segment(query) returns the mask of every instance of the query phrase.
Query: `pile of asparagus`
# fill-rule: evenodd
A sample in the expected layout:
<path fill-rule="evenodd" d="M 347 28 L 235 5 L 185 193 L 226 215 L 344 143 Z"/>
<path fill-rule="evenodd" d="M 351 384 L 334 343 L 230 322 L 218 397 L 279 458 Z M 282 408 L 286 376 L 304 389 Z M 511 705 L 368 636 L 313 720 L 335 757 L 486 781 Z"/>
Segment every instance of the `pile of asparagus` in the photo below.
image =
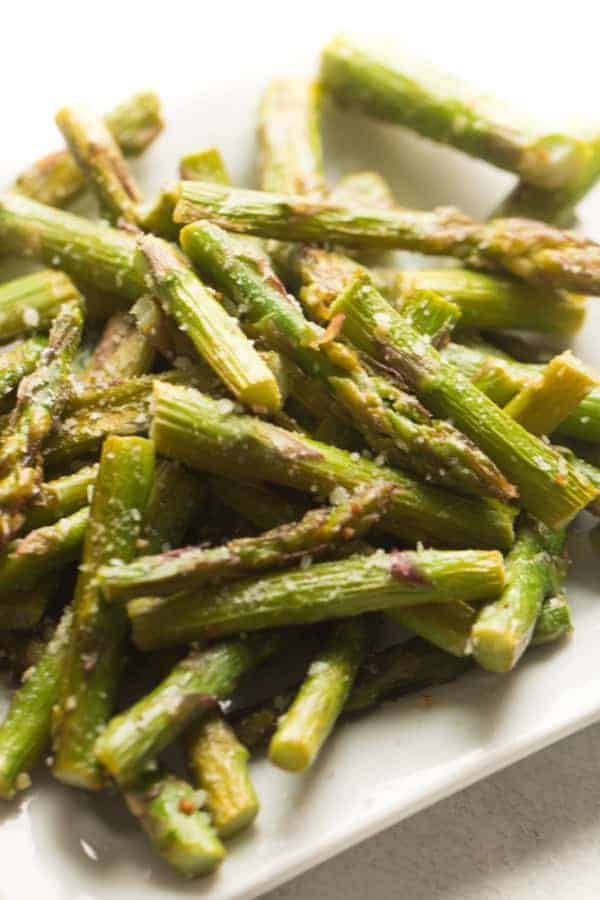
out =
<path fill-rule="evenodd" d="M 571 612 L 564 590 L 566 528 L 579 512 L 600 513 L 600 389 L 596 376 L 567 349 L 541 363 L 519 331 L 564 344 L 584 322 L 586 294 L 600 294 L 600 244 L 558 228 L 600 174 L 600 141 L 573 135 L 547 135 L 523 128 L 449 79 L 340 37 L 324 48 L 319 83 L 278 80 L 267 89 L 259 109 L 260 191 L 232 187 L 217 149 L 194 152 L 180 161 L 180 178 L 145 206 L 124 157 L 140 154 L 163 129 L 156 95 L 136 95 L 102 119 L 69 107 L 55 117 L 67 147 L 36 162 L 0 200 L 0 252 L 45 265 L 0 286 L 0 397 L 3 407 L 0 458 L 0 644 L 6 665 L 20 681 L 0 730 L 0 795 L 8 799 L 31 783 L 30 772 L 44 758 L 57 780 L 86 790 L 117 789 L 162 858 L 184 875 L 208 874 L 223 860 L 225 841 L 253 822 L 259 807 L 248 769 L 249 753 L 267 744 L 272 763 L 296 773 L 311 766 L 338 720 L 392 697 L 452 680 L 476 665 L 505 674 L 532 645 L 556 641 L 571 631 Z M 330 188 L 323 175 L 319 109 L 323 98 L 407 127 L 517 173 L 521 181 L 500 217 L 479 224 L 454 208 L 415 212 L 399 206 L 380 174 L 352 173 Z M 64 210 L 88 189 L 99 201 L 100 222 Z M 425 268 L 404 270 L 389 249 L 417 251 L 435 257 Z M 186 751 L 187 773 L 170 768 L 162 752 L 178 741 Z M 385 622 L 413 635 L 380 647 Z M 262 686 L 260 703 L 240 699 L 254 672 Z M 280 676 L 294 653 L 300 660 L 301 675 Z"/>

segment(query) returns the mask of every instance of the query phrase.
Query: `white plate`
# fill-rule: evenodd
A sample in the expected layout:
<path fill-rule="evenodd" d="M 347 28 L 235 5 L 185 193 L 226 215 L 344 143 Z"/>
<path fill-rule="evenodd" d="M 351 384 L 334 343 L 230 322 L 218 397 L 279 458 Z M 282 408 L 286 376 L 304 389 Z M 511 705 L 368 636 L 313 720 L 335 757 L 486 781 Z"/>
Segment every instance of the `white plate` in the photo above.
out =
<path fill-rule="evenodd" d="M 361 721 L 341 726 L 314 770 L 302 777 L 285 775 L 262 761 L 252 765 L 263 808 L 255 828 L 234 842 L 225 865 L 215 878 L 184 884 L 155 860 L 118 799 L 90 796 L 49 783 L 38 785 L 4 813 L 0 833 L 0 898 L 43 896 L 49 900 L 167 900 L 190 895 L 226 900 L 253 897 L 348 846 L 595 720 L 600 715 L 599 618 L 596 608 L 595 559 L 583 520 L 570 540 L 574 563 L 569 588 L 575 606 L 576 636 L 560 648 L 535 651 L 513 676 L 498 678 L 480 673 L 435 691 L 431 708 L 413 697 L 385 706 Z M 57 143 L 51 113 L 62 103 L 85 100 L 103 110 L 137 87 L 154 86 L 164 97 L 170 130 L 135 167 L 149 193 L 174 172 L 179 154 L 214 143 L 221 147 L 236 182 L 252 184 L 254 112 L 261 89 L 273 74 L 309 71 L 318 46 L 338 27 L 395 32 L 423 53 L 482 84 L 548 113 L 570 111 L 574 96 L 581 112 L 593 113 L 597 99 L 597 72 L 588 71 L 596 56 L 597 18 L 589 3 L 569 0 L 569 15 L 552 19 L 548 4 L 505 1 L 492 24 L 488 7 L 458 0 L 450 4 L 421 2 L 390 17 L 391 3 L 281 3 L 223 4 L 209 13 L 206 4 L 173 4 L 103 3 L 92 16 L 85 7 L 55 0 L 51 7 L 23 4 L 3 14 L 3 45 L 0 68 L 4 89 L 1 158 L 6 176 Z M 508 176 L 394 130 L 363 121 L 345 124 L 335 115 L 328 126 L 328 164 L 332 175 L 372 165 L 388 177 L 402 202 L 424 205 L 453 202 L 483 216 L 511 182 Z M 588 362 L 599 364 L 600 319 L 594 314 L 577 346 Z M 600 237 L 600 206 L 594 197 L 584 207 L 586 230 Z"/>

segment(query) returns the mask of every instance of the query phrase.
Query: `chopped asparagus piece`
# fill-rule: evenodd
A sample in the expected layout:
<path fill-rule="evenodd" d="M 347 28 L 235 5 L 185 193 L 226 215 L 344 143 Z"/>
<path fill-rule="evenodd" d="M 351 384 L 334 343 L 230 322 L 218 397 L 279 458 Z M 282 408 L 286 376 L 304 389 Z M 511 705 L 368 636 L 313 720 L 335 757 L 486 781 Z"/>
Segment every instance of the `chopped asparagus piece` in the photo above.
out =
<path fill-rule="evenodd" d="M 204 717 L 193 729 L 187 741 L 187 753 L 189 765 L 198 787 L 206 791 L 206 805 L 218 834 L 227 839 L 247 827 L 255 820 L 259 810 L 259 802 L 249 774 L 247 762 L 249 754 L 221 713 L 215 710 Z"/>
<path fill-rule="evenodd" d="M 260 109 L 258 134 L 260 155 L 260 181 L 265 190 L 286 192 L 298 194 L 321 194 L 325 189 L 320 129 L 320 88 L 315 82 L 285 79 L 280 79 L 272 82 L 263 96 Z"/>
<path fill-rule="evenodd" d="M 62 782 L 94 790 L 103 787 L 104 778 L 93 751 L 95 740 L 111 713 L 122 664 L 127 620 L 122 610 L 106 606 L 97 589 L 95 574 L 97 566 L 117 556 L 124 559 L 133 557 L 152 483 L 154 468 L 154 450 L 151 442 L 140 438 L 110 436 L 104 443 L 83 550 L 83 561 L 79 571 L 74 599 L 74 625 L 54 723 L 54 774 Z"/>
<path fill-rule="evenodd" d="M 172 775 L 159 770 L 143 773 L 135 784 L 131 785 L 124 794 L 127 805 L 146 833 L 155 852 L 177 872 L 186 877 L 195 877 L 209 874 L 217 868 L 224 859 L 225 851 L 207 815 L 199 806 L 197 792 L 188 783 Z"/>
<path fill-rule="evenodd" d="M 0 445 L 0 544 L 4 544 L 15 536 L 24 523 L 24 511 L 38 492 L 42 477 L 42 450 L 47 438 L 61 414 L 70 391 L 69 378 L 72 360 L 79 344 L 83 326 L 83 314 L 80 299 L 66 301 L 61 307 L 52 325 L 47 348 L 44 352 L 37 367 L 19 385 L 16 405 L 11 414 Z"/>
<path fill-rule="evenodd" d="M 376 290 L 368 279 L 360 277 L 334 304 L 332 313 L 344 315 L 343 334 L 358 347 L 396 371 L 434 413 L 451 419 L 494 460 L 504 473 L 518 487 L 523 506 L 551 528 L 559 528 L 565 525 L 597 495 L 596 489 L 554 450 L 525 429 L 497 407 L 454 366 L 445 362 L 430 342 L 425 341 Z"/>
<path fill-rule="evenodd" d="M 85 177 L 68 150 L 64 149 L 44 157 L 21 174 L 17 180 L 16 187 L 20 192 L 39 202 L 50 206 L 63 207 L 74 201 L 86 187 Z M 163 124 L 160 109 L 160 101 L 156 94 L 149 92 L 133 95 L 105 116 L 105 123 L 122 151 L 128 156 L 137 156 L 143 152 L 162 130 Z"/>
<path fill-rule="evenodd" d="M 342 105 L 352 107 L 375 117 L 414 129 L 425 137 L 451 145 L 471 155 L 518 174 L 526 181 L 546 189 L 557 188 L 578 180 L 585 165 L 585 156 L 580 140 L 565 134 L 543 134 L 529 123 L 524 122 L 520 113 L 506 108 L 493 98 L 474 95 L 466 84 L 400 51 L 386 46 L 373 46 L 343 34 L 333 38 L 323 51 L 320 76 L 325 91 Z"/>
<path fill-rule="evenodd" d="M 52 710 L 59 694 L 59 681 L 63 672 L 71 638 L 73 613 L 71 608 L 67 607 L 54 634 L 43 651 L 38 662 L 24 673 L 22 684 L 13 696 L 7 714 L 0 728 L 0 797 L 10 798 L 21 785 L 30 783 L 29 772 L 39 760 L 49 741 Z"/>
<path fill-rule="evenodd" d="M 534 284 L 592 294 L 600 294 L 600 246 L 593 241 L 539 222 L 523 219 L 498 219 L 485 224 L 476 223 L 456 209 L 438 209 L 426 212 L 397 207 L 389 209 L 308 199 L 302 196 L 237 189 L 202 182 L 184 181 L 179 186 L 180 197 L 174 212 L 175 223 L 185 224 L 204 219 L 229 231 L 286 241 L 331 242 L 362 249 L 401 249 L 442 256 L 455 256 L 475 268 L 507 270 Z"/>
<path fill-rule="evenodd" d="M 137 221 L 137 206 L 141 199 L 141 195 L 128 169 L 123 155 L 116 141 L 105 123 L 85 108 L 63 107 L 56 116 L 56 122 L 74 158 L 89 182 L 97 197 L 102 210 L 112 224 L 127 223 L 135 225 Z"/>
<path fill-rule="evenodd" d="M 95 750 L 97 758 L 107 771 L 123 786 L 129 783 L 143 770 L 143 766 L 180 735 L 192 721 L 216 706 L 219 700 L 227 699 L 246 672 L 263 661 L 282 644 L 276 634 L 269 638 L 263 635 L 246 640 L 238 638 L 216 644 L 206 649 L 194 651 L 175 666 L 170 673 L 154 690 L 128 709 L 113 718 L 97 740 Z"/>
<path fill-rule="evenodd" d="M 101 591 L 108 602 L 123 601 L 146 595 L 165 596 L 178 591 L 196 588 L 208 583 L 236 579 L 269 569 L 289 566 L 306 557 L 320 556 L 329 552 L 336 546 L 362 536 L 378 522 L 389 506 L 393 485 L 382 482 L 376 482 L 354 493 L 344 502 L 331 508 L 324 508 L 308 511 L 301 521 L 280 526 L 257 537 L 241 538 L 215 548 L 189 547 L 153 556 L 143 556 L 128 564 L 117 562 L 103 566 L 98 571 L 98 579 Z M 2 568 L 0 559 L 0 587 L 2 584 Z"/>
<path fill-rule="evenodd" d="M 49 602 L 56 590 L 57 584 L 55 577 L 47 576 L 43 583 L 28 590 L 6 590 L 0 599 L 0 630 L 28 630 L 34 628 L 41 622 Z"/>
<path fill-rule="evenodd" d="M 223 184 L 230 184 L 230 179 L 224 161 L 218 149 L 214 148 L 204 150 L 189 154 L 181 158 L 179 164 L 179 170 L 180 178 L 184 180 L 193 180 L 212 181 Z"/>
<path fill-rule="evenodd" d="M 524 525 L 519 529 L 517 540 L 506 561 L 507 582 L 504 591 L 496 601 L 482 608 L 472 629 L 472 651 L 476 660 L 487 669 L 497 672 L 506 672 L 514 667 L 529 643 L 545 597 L 555 587 L 557 578 L 564 569 L 564 561 L 560 557 L 565 539 L 564 532 L 553 532 L 535 525 Z"/>
<path fill-rule="evenodd" d="M 424 291 L 438 293 L 458 306 L 460 313 L 460 327 L 467 329 L 516 329 L 569 336 L 577 332 L 584 323 L 586 308 L 586 299 L 578 295 L 541 289 L 513 278 L 476 272 L 458 268 L 406 271 L 398 273 L 395 287 L 396 297 L 403 302 L 402 309 L 404 314 L 406 302 L 420 297 Z"/>
<path fill-rule="evenodd" d="M 553 433 L 561 423 L 598 384 L 598 380 L 569 350 L 553 358 L 544 369 L 539 378 L 524 387 L 504 408 L 504 412 L 533 434 L 546 435 Z"/>
<path fill-rule="evenodd" d="M 333 728 L 337 719 L 343 708 L 366 650 L 368 632 L 364 621 L 357 619 L 338 623 L 322 650 L 316 654 L 311 663 L 306 677 L 289 709 L 279 721 L 276 732 L 270 742 L 269 757 L 277 766 L 290 771 L 302 771 L 312 764 Z"/>
<path fill-rule="evenodd" d="M 96 347 L 82 374 L 82 380 L 88 387 L 93 385 L 106 386 L 124 379 L 145 374 L 152 368 L 155 355 L 154 347 L 151 341 L 138 326 L 137 319 L 133 312 L 118 312 L 108 320 Z"/>
<path fill-rule="evenodd" d="M 427 606 L 388 610 L 387 614 L 391 619 L 447 653 L 460 657 L 470 654 L 471 630 L 477 614 L 475 609 L 463 600 L 450 603 L 434 604 Z"/>
<path fill-rule="evenodd" d="M 156 382 L 154 387 L 155 407 L 152 435 L 159 453 L 177 459 L 197 469 L 241 481 L 276 483 L 324 497 L 340 488 L 351 491 L 374 480 L 391 482 L 398 487 L 392 496 L 390 511 L 382 519 L 383 528 L 408 541 L 420 541 L 450 546 L 510 547 L 513 539 L 512 524 L 514 510 L 498 502 L 459 497 L 441 489 L 420 483 L 400 471 L 379 465 L 356 454 L 314 441 L 252 417 L 225 412 L 215 401 L 196 391 Z"/>
<path fill-rule="evenodd" d="M 530 644 L 536 646 L 552 643 L 570 633 L 573 629 L 570 605 L 565 593 L 560 593 L 545 600 L 534 629 Z"/>
<path fill-rule="evenodd" d="M 173 645 L 206 638 L 281 625 L 298 625 L 360 615 L 367 612 L 427 604 L 496 597 L 504 584 L 502 557 L 497 551 L 442 551 L 428 550 L 420 552 L 378 552 L 370 556 L 354 556 L 340 561 L 316 563 L 308 567 L 241 581 L 215 589 L 201 589 L 168 597 L 133 600 L 128 606 L 135 642 L 142 649 Z"/>
<path fill-rule="evenodd" d="M 98 465 L 87 465 L 70 474 L 61 476 L 51 481 L 42 483 L 38 495 L 30 506 L 26 516 L 25 529 L 29 531 L 51 525 L 66 517 L 70 516 L 89 504 L 97 474 Z"/>
<path fill-rule="evenodd" d="M 157 238 L 147 236 L 140 242 L 159 295 L 182 329 L 188 333 L 201 357 L 206 360 L 227 386 L 243 403 L 272 412 L 281 408 L 281 397 L 276 380 L 265 363 L 241 330 L 236 320 L 228 315 L 210 290 L 206 288 L 176 251 Z"/>
<path fill-rule="evenodd" d="M 58 312 L 63 303 L 73 300 L 81 301 L 80 294 L 68 277 L 60 271 L 44 270 L 12 280 L 0 285 L 0 340 L 7 340 L 24 335 L 33 331 L 47 329 Z"/>
<path fill-rule="evenodd" d="M 266 530 L 287 524 L 302 517 L 307 511 L 306 503 L 294 502 L 288 497 L 272 488 L 262 485 L 245 484 L 241 485 L 226 478 L 213 476 L 208 479 L 209 489 L 228 507 L 261 530 Z"/>

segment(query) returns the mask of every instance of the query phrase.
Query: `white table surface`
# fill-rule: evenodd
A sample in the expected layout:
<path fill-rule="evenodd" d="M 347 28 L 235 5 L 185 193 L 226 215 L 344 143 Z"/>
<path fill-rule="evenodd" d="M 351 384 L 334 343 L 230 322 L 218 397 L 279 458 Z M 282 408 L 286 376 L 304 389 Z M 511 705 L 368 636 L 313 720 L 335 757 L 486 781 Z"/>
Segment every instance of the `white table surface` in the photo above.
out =
<path fill-rule="evenodd" d="M 503 83 L 508 97 L 518 96 L 524 106 L 590 112 L 597 102 L 600 121 L 597 62 L 600 9 L 595 1 L 504 0 L 503 4 L 476 4 L 470 0 L 421 0 L 416 4 L 397 4 L 375 0 L 284 3 L 259 0 L 244 2 L 156 4 L 132 0 L 91 5 L 55 0 L 51 5 L 35 2 L 2 6 L 3 44 L 0 65 L 3 86 L 4 164 L 11 168 L 21 163 L 18 140 L 10 140 L 14 123 L 33 116 L 39 123 L 39 146 L 44 148 L 53 137 L 52 110 L 63 102 L 83 99 L 100 109 L 109 100 L 142 86 L 155 87 L 167 98 L 193 92 L 196 54 L 229 56 L 233 78 L 237 60 L 269 46 L 280 72 L 312 54 L 337 29 L 376 31 L 399 35 L 421 53 L 475 80 L 482 71 L 486 85 Z M 585 900 L 600 897 L 600 726 L 594 726 L 442 802 L 268 894 L 268 900 L 397 900 L 509 900 Z M 162 48 L 175 42 L 179 49 L 178 64 Z"/>
<path fill-rule="evenodd" d="M 465 790 L 319 866 L 265 896 L 264 900 L 443 900 L 594 900 L 600 896 L 600 725 L 595 725 Z"/>

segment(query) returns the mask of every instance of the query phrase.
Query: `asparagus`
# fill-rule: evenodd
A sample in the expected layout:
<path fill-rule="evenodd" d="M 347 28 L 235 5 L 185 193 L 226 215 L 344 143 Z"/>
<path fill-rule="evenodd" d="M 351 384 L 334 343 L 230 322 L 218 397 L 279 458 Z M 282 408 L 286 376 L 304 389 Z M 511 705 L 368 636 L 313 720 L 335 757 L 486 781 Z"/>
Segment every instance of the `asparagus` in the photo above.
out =
<path fill-rule="evenodd" d="M 76 512 L 60 519 L 54 523 L 29 532 L 25 537 L 19 538 L 6 545 L 0 552 L 0 590 L 33 588 L 43 577 L 70 562 L 77 560 L 79 556 L 89 518 L 89 508 L 84 506 Z"/>
<path fill-rule="evenodd" d="M 124 601 L 149 594 L 163 596 L 182 590 L 196 588 L 208 583 L 236 579 L 266 570 L 293 565 L 296 561 L 328 553 L 335 546 L 362 536 L 378 522 L 389 506 L 390 497 L 394 486 L 385 482 L 377 482 L 353 494 L 338 506 L 311 510 L 300 521 L 284 525 L 255 537 L 237 539 L 217 548 L 188 547 L 153 556 L 143 556 L 128 564 L 117 562 L 103 566 L 97 571 L 101 590 L 107 602 Z M 2 582 L 0 564 L 0 587 Z"/>
<path fill-rule="evenodd" d="M 531 639 L 531 646 L 539 646 L 554 642 L 570 633 L 573 629 L 570 606 L 567 598 L 564 593 L 560 593 L 555 596 L 548 598 L 544 602 Z"/>
<path fill-rule="evenodd" d="M 242 308 L 253 331 L 275 348 L 288 352 L 306 375 L 322 384 L 376 452 L 383 452 L 391 462 L 445 486 L 477 496 L 482 494 L 508 500 L 514 496 L 514 489 L 482 453 L 447 423 L 432 421 L 418 407 L 413 398 L 391 384 L 372 379 L 356 356 L 335 340 L 336 322 L 332 320 L 330 331 L 323 331 L 305 319 L 300 308 L 286 292 L 260 251 L 247 249 L 244 243 L 207 223 L 198 223 L 182 230 L 181 242 L 188 255 Z"/>
<path fill-rule="evenodd" d="M 140 213 L 140 225 L 145 230 L 167 239 L 176 240 L 180 229 L 173 221 L 173 214 L 178 198 L 177 185 L 169 182 L 160 192 L 155 202 Z M 180 160 L 179 171 L 181 179 L 208 181 L 223 184 L 229 184 L 230 180 L 223 160 L 218 150 L 214 148 L 187 155 Z"/>
<path fill-rule="evenodd" d="M 13 696 L 10 706 L 0 729 L 0 796 L 10 799 L 18 789 L 26 787 L 30 784 L 29 770 L 37 763 L 48 743 L 52 710 L 57 698 L 59 681 L 64 667 L 72 631 L 72 610 L 68 606 L 61 618 L 60 622 L 37 663 L 24 673 L 22 684 Z"/>
<path fill-rule="evenodd" d="M 159 460 L 156 465 L 154 484 L 147 504 L 144 525 L 141 538 L 137 542 L 138 548 L 154 554 L 164 550 L 166 546 L 178 546 L 201 508 L 205 499 L 204 486 L 198 477 L 179 464 L 166 460 Z"/>
<path fill-rule="evenodd" d="M 559 528 L 566 524 L 597 495 L 595 488 L 555 451 L 500 410 L 455 367 L 445 362 L 432 345 L 426 341 L 387 303 L 366 278 L 360 278 L 333 304 L 332 313 L 344 315 L 343 333 L 349 340 L 399 373 L 425 404 L 437 414 L 450 418 L 494 460 L 508 478 L 518 487 L 522 503 L 531 513 L 552 528 Z"/>
<path fill-rule="evenodd" d="M 141 195 L 128 169 L 123 155 L 117 143 L 105 123 L 85 108 L 64 107 L 57 114 L 55 120 L 74 158 L 97 196 L 102 210 L 112 224 L 126 224 L 135 225 L 137 221 L 137 206 L 141 199 Z"/>
<path fill-rule="evenodd" d="M 179 185 L 180 197 L 174 212 L 175 223 L 184 224 L 205 219 L 230 231 L 285 241 L 316 242 L 331 242 L 362 249 L 401 249 L 442 256 L 455 256 L 474 268 L 506 270 L 538 286 L 592 294 L 600 293 L 600 246 L 595 242 L 545 224 L 525 219 L 497 219 L 485 224 L 478 224 L 455 209 L 441 209 L 425 212 L 396 207 L 392 209 L 312 199 L 296 195 L 235 189 L 203 182 L 185 181 Z"/>
<path fill-rule="evenodd" d="M 179 166 L 179 174 L 181 179 L 190 180 L 214 181 L 215 183 L 230 184 L 230 179 L 224 161 L 218 149 L 210 148 L 205 150 L 188 154 L 180 159 Z"/>
<path fill-rule="evenodd" d="M 586 162 L 580 140 L 565 134 L 542 134 L 528 123 L 524 123 L 520 114 L 505 108 L 492 98 L 474 95 L 464 83 L 400 52 L 391 52 L 389 48 L 371 46 L 345 35 L 337 35 L 325 48 L 322 55 L 320 75 L 324 90 L 343 106 L 351 106 L 378 118 L 411 128 L 428 138 L 445 143 L 519 175 L 526 181 L 548 190 L 574 183 L 579 177 Z"/>
<path fill-rule="evenodd" d="M 34 336 L 0 350 L 0 399 L 6 398 L 17 386 L 21 379 L 32 372 L 39 363 L 43 352 L 47 345 L 46 339 L 41 336 Z"/>
<path fill-rule="evenodd" d="M 500 206 L 498 215 L 521 216 L 541 220 L 563 227 L 568 227 L 573 223 L 575 207 L 594 186 L 600 176 L 600 136 L 596 129 L 593 133 L 578 135 L 582 160 L 578 177 L 566 185 L 553 189 L 544 189 L 521 180 Z"/>
<path fill-rule="evenodd" d="M 80 340 L 83 324 L 83 313 L 79 300 L 70 300 L 63 304 L 51 328 L 48 345 L 37 367 L 19 385 L 16 405 L 11 414 L 0 445 L 0 544 L 4 544 L 16 534 L 24 522 L 24 510 L 38 492 L 42 476 L 42 447 L 64 407 L 69 391 L 69 378 L 71 363 Z"/>
<path fill-rule="evenodd" d="M 61 782 L 96 790 L 103 786 L 104 778 L 93 751 L 94 741 L 110 715 L 121 668 L 127 621 L 122 610 L 105 606 L 97 589 L 95 573 L 99 565 L 115 557 L 130 559 L 134 553 L 151 487 L 154 467 L 153 445 L 145 439 L 110 436 L 104 443 L 91 509 L 74 599 L 74 626 L 64 673 L 61 682 L 60 698 L 54 722 L 54 774 Z"/>
<path fill-rule="evenodd" d="M 225 839 L 238 833 L 253 822 L 259 812 L 259 802 L 248 771 L 248 750 L 237 738 L 235 733 L 219 711 L 213 711 L 204 717 L 193 730 L 187 741 L 187 753 L 189 765 L 197 785 L 206 792 L 206 805 L 218 834 Z"/>
<path fill-rule="evenodd" d="M 197 792 L 188 783 L 172 775 L 159 770 L 143 773 L 135 784 L 130 786 L 124 795 L 128 808 L 144 829 L 155 852 L 177 872 L 187 877 L 207 875 L 219 866 L 225 855 L 225 851 L 206 813 L 200 808 Z"/>
<path fill-rule="evenodd" d="M 302 517 L 307 511 L 306 504 L 292 499 L 264 485 L 240 484 L 229 479 L 213 476 L 208 479 L 208 486 L 211 492 L 228 507 L 255 526 L 262 530 L 272 529 L 289 523 Z"/>
<path fill-rule="evenodd" d="M 144 257 L 138 247 L 134 236 L 61 210 L 56 210 L 17 194 L 2 194 L 0 198 L 0 239 L 5 252 L 28 258 L 32 258 L 62 269 L 74 278 L 101 290 L 132 301 L 148 290 L 148 272 Z"/>
<path fill-rule="evenodd" d="M 370 556 L 356 556 L 338 561 L 316 563 L 307 568 L 269 574 L 261 579 L 250 578 L 211 590 L 201 589 L 163 598 L 137 599 L 128 605 L 135 643 L 144 650 L 243 631 L 267 628 L 276 625 L 299 625 L 358 615 L 367 612 L 427 604 L 496 597 L 504 582 L 502 559 L 498 551 L 429 551 L 390 554 L 380 551 Z"/>
<path fill-rule="evenodd" d="M 330 733 L 346 701 L 366 650 L 367 630 L 361 620 L 350 620 L 336 625 L 327 643 L 311 662 L 307 675 L 290 707 L 280 720 L 269 747 L 269 757 L 277 766 L 290 771 L 302 771 L 312 764 Z"/>
<path fill-rule="evenodd" d="M 584 297 L 564 292 L 549 292 L 513 278 L 475 272 L 458 268 L 408 271 L 398 273 L 395 286 L 397 301 L 402 303 L 403 314 L 407 301 L 419 298 L 423 292 L 438 292 L 460 308 L 460 327 L 467 329 L 518 329 L 569 336 L 578 331 L 585 319 L 586 301 Z"/>
<path fill-rule="evenodd" d="M 523 524 L 519 530 L 516 542 L 506 559 L 507 583 L 500 597 L 494 602 L 482 608 L 472 628 L 472 651 L 475 658 L 485 668 L 495 672 L 506 672 L 514 667 L 529 643 L 545 597 L 556 585 L 557 577 L 565 565 L 559 556 L 564 545 L 565 535 L 563 531 L 551 532 L 541 526 Z"/>
<path fill-rule="evenodd" d="M 325 188 L 320 130 L 320 88 L 315 82 L 280 79 L 272 82 L 263 96 L 259 116 L 260 181 L 264 190 L 318 195 L 324 192 Z"/>
<path fill-rule="evenodd" d="M 236 397 L 244 403 L 270 411 L 277 411 L 281 405 L 281 397 L 276 380 L 265 363 L 241 330 L 236 320 L 229 316 L 215 298 L 172 248 L 157 238 L 146 236 L 140 243 L 146 258 L 158 293 L 168 310 L 176 319 L 180 327 L 188 333 L 198 352 L 210 365 Z"/>
<path fill-rule="evenodd" d="M 542 372 L 541 366 L 516 362 L 497 349 L 481 345 L 466 345 L 451 343 L 443 350 L 443 355 L 446 360 L 461 369 L 479 388 L 498 404 L 504 405 L 517 393 Z M 592 443 L 600 443 L 600 390 L 594 389 L 579 404 L 558 427 L 557 431 L 559 435 Z"/>
<path fill-rule="evenodd" d="M 470 654 L 471 632 L 477 613 L 474 607 L 463 601 L 447 603 L 388 610 L 387 615 L 395 622 L 447 653 L 460 657 Z"/>
<path fill-rule="evenodd" d="M 507 547 L 511 545 L 513 509 L 495 501 L 462 498 L 435 487 L 419 483 L 400 471 L 386 467 L 352 453 L 317 442 L 257 419 L 224 412 L 217 402 L 196 391 L 155 383 L 155 412 L 152 429 L 152 437 L 160 454 L 182 461 L 194 468 L 242 481 L 276 483 L 326 497 L 338 488 L 351 491 L 374 480 L 392 482 L 398 489 L 392 494 L 390 511 L 383 517 L 382 527 L 401 538 L 451 546 Z"/>
<path fill-rule="evenodd" d="M 80 300 L 80 294 L 67 276 L 60 271 L 44 270 L 12 280 L 0 286 L 0 340 L 6 340 L 24 335 L 33 331 L 47 328 L 59 311 L 62 304 L 71 300 Z"/>
<path fill-rule="evenodd" d="M 598 381 L 569 350 L 562 354 L 553 358 L 544 369 L 539 379 L 527 385 L 505 406 L 504 411 L 529 431 L 538 435 L 552 434 L 567 416 L 593 388 L 598 386 Z"/>
<path fill-rule="evenodd" d="M 124 379 L 144 374 L 153 366 L 155 353 L 151 341 L 138 326 L 135 312 L 117 312 L 108 320 L 98 343 L 82 374 L 82 379 L 87 386 L 95 384 L 106 386 Z"/>
<path fill-rule="evenodd" d="M 150 693 L 119 715 L 114 717 L 96 741 L 95 753 L 102 766 L 122 785 L 127 785 L 141 772 L 145 764 L 151 760 L 189 726 L 193 720 L 215 707 L 219 701 L 229 697 L 244 674 L 263 661 L 280 646 L 280 639 L 276 634 L 269 638 L 263 635 L 246 639 L 237 638 L 216 644 L 206 649 L 194 651 L 176 665 L 165 679 Z"/>
<path fill-rule="evenodd" d="M 95 464 L 83 466 L 73 473 L 61 476 L 51 481 L 42 483 L 39 493 L 28 509 L 25 525 L 27 531 L 52 525 L 62 519 L 76 513 L 88 504 L 93 491 L 93 486 L 97 476 L 98 466 Z"/>
<path fill-rule="evenodd" d="M 60 207 L 68 205 L 85 189 L 86 181 L 79 167 L 68 150 L 64 149 L 44 157 L 21 174 L 17 180 L 16 187 L 20 192 L 44 204 Z M 160 102 L 156 94 L 148 92 L 134 95 L 106 115 L 104 122 L 124 154 L 131 156 L 137 156 L 143 152 L 162 130 L 163 123 L 160 111 Z"/>

